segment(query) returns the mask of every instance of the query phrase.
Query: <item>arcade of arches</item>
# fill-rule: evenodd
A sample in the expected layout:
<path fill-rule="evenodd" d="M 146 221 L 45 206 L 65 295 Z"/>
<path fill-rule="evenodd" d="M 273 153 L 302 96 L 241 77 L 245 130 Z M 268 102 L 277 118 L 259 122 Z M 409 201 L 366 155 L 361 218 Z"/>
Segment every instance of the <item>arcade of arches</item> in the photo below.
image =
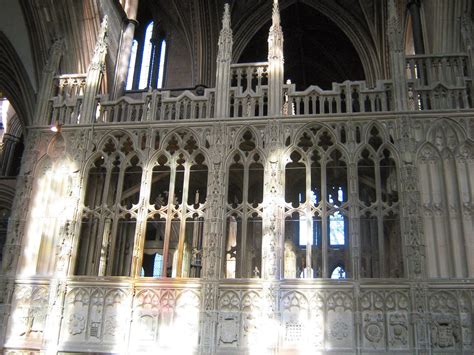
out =
<path fill-rule="evenodd" d="M 473 352 L 474 304 L 474 8 L 471 0 L 264 0 L 252 1 L 117 0 L 3 1 L 0 27 L 0 349 L 7 354 L 149 353 L 186 354 L 394 354 L 467 354 Z"/>

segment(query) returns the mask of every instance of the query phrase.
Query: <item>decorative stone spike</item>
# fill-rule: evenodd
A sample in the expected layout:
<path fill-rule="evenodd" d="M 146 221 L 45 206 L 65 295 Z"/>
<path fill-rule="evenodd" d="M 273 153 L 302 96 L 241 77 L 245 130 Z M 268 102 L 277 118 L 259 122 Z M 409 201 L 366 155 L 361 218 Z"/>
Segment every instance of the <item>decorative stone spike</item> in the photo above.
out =
<path fill-rule="evenodd" d="M 81 117 L 80 119 L 81 123 L 92 122 L 96 119 L 94 117 L 96 110 L 95 105 L 96 95 L 97 95 L 105 68 L 105 58 L 107 50 L 107 42 L 108 20 L 107 16 L 104 16 L 98 36 L 94 53 L 89 66 L 86 81 L 86 86 L 85 88 L 83 106 L 81 112 Z"/>
<path fill-rule="evenodd" d="M 268 42 L 269 82 L 269 115 L 272 116 L 282 115 L 283 98 L 282 89 L 284 73 L 284 65 L 283 44 L 284 40 L 283 33 L 281 26 L 279 6 L 278 0 L 273 0 L 272 25 L 269 32 Z"/>
<path fill-rule="evenodd" d="M 233 40 L 233 35 L 231 27 L 230 5 L 226 3 L 224 7 L 224 12 L 222 22 L 222 27 L 219 38 L 218 47 L 216 82 L 216 117 L 220 118 L 229 117 L 230 83 L 230 66 L 232 58 Z"/>

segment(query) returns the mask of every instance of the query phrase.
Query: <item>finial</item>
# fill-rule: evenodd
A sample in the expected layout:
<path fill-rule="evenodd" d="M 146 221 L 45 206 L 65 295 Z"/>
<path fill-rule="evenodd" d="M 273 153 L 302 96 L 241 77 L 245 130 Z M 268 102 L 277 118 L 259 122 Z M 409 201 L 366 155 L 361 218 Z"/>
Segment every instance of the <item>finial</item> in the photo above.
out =
<path fill-rule="evenodd" d="M 222 21 L 222 25 L 223 29 L 230 29 L 231 24 L 230 9 L 229 3 L 225 3 L 224 8 L 224 12 Z"/>
<path fill-rule="evenodd" d="M 279 1 L 277 0 L 273 0 L 273 7 L 272 18 L 273 26 L 277 26 L 280 25 L 280 16 L 279 5 Z"/>

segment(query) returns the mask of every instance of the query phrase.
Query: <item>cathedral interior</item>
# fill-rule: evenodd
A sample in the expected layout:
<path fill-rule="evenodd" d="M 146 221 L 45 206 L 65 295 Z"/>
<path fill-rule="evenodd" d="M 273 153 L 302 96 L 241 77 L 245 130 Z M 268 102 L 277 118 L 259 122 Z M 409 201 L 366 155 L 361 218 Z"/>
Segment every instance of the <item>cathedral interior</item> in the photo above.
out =
<path fill-rule="evenodd" d="M 465 0 L 0 0 L 0 350 L 6 354 L 378 354 L 473 354 L 474 315 L 474 2 Z"/>

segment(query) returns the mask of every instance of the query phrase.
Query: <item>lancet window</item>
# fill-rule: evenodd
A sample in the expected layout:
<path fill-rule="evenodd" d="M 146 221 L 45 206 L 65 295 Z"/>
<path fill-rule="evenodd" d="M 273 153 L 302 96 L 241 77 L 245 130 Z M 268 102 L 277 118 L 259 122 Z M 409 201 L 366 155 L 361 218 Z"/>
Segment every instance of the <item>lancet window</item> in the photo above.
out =
<path fill-rule="evenodd" d="M 135 144 L 129 136 L 123 133 L 119 133 L 108 137 L 90 163 L 87 174 L 87 181 L 75 269 L 75 275 L 94 275 L 129 276 L 130 274 L 134 245 L 136 224 L 142 175 L 142 160 L 140 152 L 135 148 Z"/>
<path fill-rule="evenodd" d="M 166 56 L 166 41 L 165 36 L 162 30 L 159 26 L 155 26 L 153 21 L 146 26 L 144 33 L 139 33 L 137 37 L 132 43 L 131 53 L 126 88 L 128 90 L 141 90 L 149 87 L 154 88 L 162 88 L 164 77 L 164 71 Z"/>
<path fill-rule="evenodd" d="M 226 218 L 227 222 L 225 252 L 225 278 L 247 278 L 260 277 L 262 257 L 262 212 L 264 172 L 263 157 L 257 146 L 255 134 L 249 130 L 242 134 L 237 148 L 230 156 L 228 164 L 227 198 L 226 205 Z"/>
<path fill-rule="evenodd" d="M 164 143 L 162 148 L 152 157 L 153 170 L 148 183 L 150 190 L 142 266 L 143 270 L 143 276 L 164 277 L 200 277 L 202 264 L 202 252 L 204 217 L 207 192 L 208 166 L 205 156 L 199 148 L 196 139 L 190 134 L 186 132 L 173 133 Z"/>
<path fill-rule="evenodd" d="M 345 271 L 339 276 L 350 277 L 351 271 L 349 233 L 349 220 L 347 157 L 342 148 L 337 146 L 336 139 L 328 129 L 319 127 L 304 131 L 297 140 L 296 147 L 290 148 L 285 168 L 285 221 L 284 278 L 331 278 L 335 269 L 339 267 Z"/>
<path fill-rule="evenodd" d="M 360 247 L 361 252 L 360 261 L 360 274 L 362 278 L 396 278 L 404 276 L 404 270 L 402 250 L 402 242 L 400 226 L 398 170 L 392 146 L 384 137 L 376 126 L 372 126 L 369 130 L 365 145 L 359 150 L 357 167 L 359 207 Z"/>

